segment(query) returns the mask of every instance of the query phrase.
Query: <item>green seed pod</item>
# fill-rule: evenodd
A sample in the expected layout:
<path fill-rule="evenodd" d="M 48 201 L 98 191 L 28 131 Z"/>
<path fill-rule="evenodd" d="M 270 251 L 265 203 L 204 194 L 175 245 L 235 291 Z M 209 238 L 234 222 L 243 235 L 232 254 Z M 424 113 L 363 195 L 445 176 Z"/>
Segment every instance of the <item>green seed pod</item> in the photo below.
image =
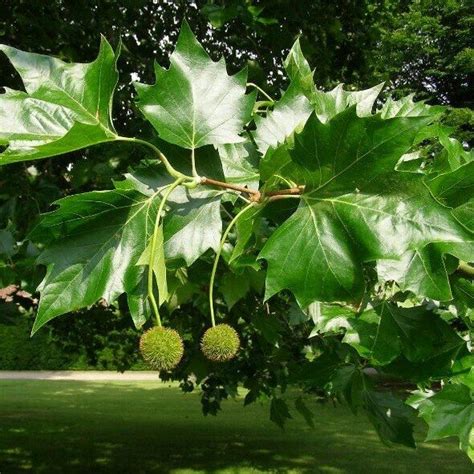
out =
<path fill-rule="evenodd" d="M 201 343 L 201 349 L 205 356 L 210 360 L 218 362 L 222 362 L 230 360 L 234 358 L 240 347 L 240 340 L 237 332 L 230 326 L 226 324 L 219 324 L 214 327 L 209 328 L 204 334 Z"/>
<path fill-rule="evenodd" d="M 149 366 L 155 370 L 171 370 L 179 364 L 184 352 L 183 342 L 178 332 L 173 329 L 157 326 L 150 329 L 143 334 L 140 339 L 140 350 L 143 358 Z"/>

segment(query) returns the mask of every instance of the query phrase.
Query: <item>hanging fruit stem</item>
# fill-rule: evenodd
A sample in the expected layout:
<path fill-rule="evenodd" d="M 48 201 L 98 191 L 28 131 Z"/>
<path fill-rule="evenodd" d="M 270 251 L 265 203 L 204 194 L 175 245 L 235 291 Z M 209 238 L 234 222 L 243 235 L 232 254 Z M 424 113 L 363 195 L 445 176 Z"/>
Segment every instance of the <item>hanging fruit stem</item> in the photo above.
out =
<path fill-rule="evenodd" d="M 256 89 L 258 91 L 265 97 L 267 98 L 270 103 L 270 105 L 273 105 L 275 102 L 269 94 L 267 93 L 260 87 L 257 84 L 250 82 L 246 84 L 248 88 L 249 87 L 252 87 Z"/>
<path fill-rule="evenodd" d="M 212 326 L 215 327 L 216 325 L 215 321 L 214 300 L 213 296 L 214 282 L 219 259 L 223 249 L 223 247 L 231 230 L 240 217 L 251 208 L 257 204 L 256 202 L 252 202 L 239 211 L 231 221 L 225 230 L 222 236 L 219 247 L 216 253 L 211 274 L 209 288 L 209 298 L 210 310 Z"/>
<path fill-rule="evenodd" d="M 160 225 L 161 215 L 167 200 L 172 191 L 183 182 L 187 178 L 180 177 L 168 186 L 162 197 L 157 213 L 155 221 L 154 230 L 152 238 L 148 271 L 148 297 L 152 306 L 158 326 L 162 326 L 158 305 L 154 293 L 154 265 L 157 247 L 158 235 Z"/>

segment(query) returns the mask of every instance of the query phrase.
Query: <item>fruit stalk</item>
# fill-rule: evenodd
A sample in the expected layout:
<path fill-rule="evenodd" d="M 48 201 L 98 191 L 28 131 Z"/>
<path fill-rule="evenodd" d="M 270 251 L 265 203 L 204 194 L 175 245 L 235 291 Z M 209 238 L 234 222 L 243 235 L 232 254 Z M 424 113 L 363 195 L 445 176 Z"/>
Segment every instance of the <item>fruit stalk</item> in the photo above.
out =
<path fill-rule="evenodd" d="M 154 293 L 154 266 L 159 229 L 161 217 L 165 204 L 171 192 L 185 180 L 185 178 L 178 178 L 166 188 L 166 190 L 163 195 L 157 212 L 151 246 L 148 273 L 148 297 L 152 306 L 157 322 L 157 326 L 162 326 L 159 310 Z"/>
<path fill-rule="evenodd" d="M 232 228 L 241 216 L 251 208 L 257 204 L 254 202 L 252 202 L 239 211 L 236 215 L 231 221 L 224 232 L 218 249 L 215 257 L 213 267 L 211 273 L 209 288 L 209 298 L 210 310 L 212 326 L 215 327 L 216 325 L 215 320 L 214 303 L 213 294 L 214 282 L 217 268 L 219 260 L 223 247 Z"/>

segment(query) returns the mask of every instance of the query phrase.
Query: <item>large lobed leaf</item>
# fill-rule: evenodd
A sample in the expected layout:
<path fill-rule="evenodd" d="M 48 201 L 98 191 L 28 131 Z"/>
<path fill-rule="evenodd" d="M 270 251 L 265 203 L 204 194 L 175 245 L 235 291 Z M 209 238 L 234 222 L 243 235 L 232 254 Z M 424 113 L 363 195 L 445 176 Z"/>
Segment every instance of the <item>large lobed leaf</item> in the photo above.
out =
<path fill-rule="evenodd" d="M 437 242 L 430 244 L 420 249 L 410 250 L 396 260 L 382 260 L 377 263 L 377 269 L 379 276 L 382 280 L 395 280 L 402 290 L 409 290 L 418 295 L 441 301 L 450 301 L 453 297 L 452 286 L 443 254 L 448 253 L 467 261 L 472 260 L 472 233 L 471 238 L 463 244 L 449 245 Z M 474 214 L 473 210 L 474 198 L 474 161 L 471 161 L 470 155 L 441 135 L 441 141 L 448 149 L 450 170 L 428 175 L 425 181 L 434 197 L 443 205 L 452 209 L 454 216 L 469 230 L 474 231 Z"/>
<path fill-rule="evenodd" d="M 460 448 L 465 451 L 474 463 L 474 403 L 473 388 L 463 384 L 447 384 L 440 392 L 433 394 L 422 392 L 416 392 L 408 399 L 407 403 L 418 409 L 420 415 L 428 425 L 428 429 L 427 440 L 435 440 L 453 436 L 458 438 L 460 443 Z"/>
<path fill-rule="evenodd" d="M 293 147 L 283 145 L 278 154 L 274 171 L 307 186 L 295 213 L 274 232 L 259 255 L 268 261 L 266 299 L 283 289 L 291 290 L 303 307 L 314 301 L 354 300 L 361 297 L 365 287 L 363 268 L 365 262 L 383 259 L 397 259 L 409 250 L 421 250 L 432 242 L 437 242 L 448 253 L 452 248 L 464 255 L 472 250 L 472 234 L 454 218 L 450 211 L 433 198 L 429 190 L 417 175 L 395 172 L 395 167 L 401 156 L 409 150 L 417 133 L 432 120 L 430 116 L 414 117 L 398 117 L 384 120 L 379 115 L 358 117 L 355 105 L 338 114 L 326 123 L 322 123 L 315 115 L 311 116 L 301 132 L 295 134 Z M 262 162 L 262 174 L 268 178 L 269 163 L 265 158 Z"/>
<path fill-rule="evenodd" d="M 134 84 L 138 94 L 138 106 L 157 131 L 162 139 L 188 149 L 194 149 L 210 144 L 214 145 L 236 143 L 245 141 L 240 135 L 244 126 L 249 120 L 256 94 L 245 95 L 247 74 L 246 69 L 233 76 L 228 76 L 224 60 L 213 62 L 193 34 L 188 24 L 184 21 L 174 52 L 170 58 L 170 68 L 166 70 L 155 64 L 156 84 L 151 86 L 138 83 Z"/>
<path fill-rule="evenodd" d="M 115 140 L 117 136 L 111 120 L 112 99 L 118 78 L 116 64 L 120 48 L 115 52 L 106 40 L 102 38 L 98 58 L 91 63 L 81 64 L 66 63 L 59 59 L 43 55 L 24 52 L 8 46 L 0 45 L 0 50 L 5 53 L 22 78 L 27 93 L 8 89 L 0 97 L 0 143 L 9 146 L 0 156 L 0 165 L 14 162 L 44 158 L 62 154 L 100 143 Z"/>
<path fill-rule="evenodd" d="M 134 191 L 113 190 L 101 192 L 91 192 L 70 197 L 58 201 L 58 209 L 44 216 L 40 226 L 33 231 L 32 238 L 49 243 L 46 250 L 40 255 L 38 262 L 47 266 L 47 273 L 39 288 L 41 297 L 33 332 L 55 317 L 93 304 L 100 299 L 112 302 L 123 293 L 129 293 L 133 297 L 141 283 L 143 268 L 137 265 L 141 255 L 145 249 L 154 223 L 157 201 Z M 139 321 L 144 321 L 146 316 L 140 312 L 145 310 L 145 306 L 134 302 L 137 313 L 133 316 Z"/>

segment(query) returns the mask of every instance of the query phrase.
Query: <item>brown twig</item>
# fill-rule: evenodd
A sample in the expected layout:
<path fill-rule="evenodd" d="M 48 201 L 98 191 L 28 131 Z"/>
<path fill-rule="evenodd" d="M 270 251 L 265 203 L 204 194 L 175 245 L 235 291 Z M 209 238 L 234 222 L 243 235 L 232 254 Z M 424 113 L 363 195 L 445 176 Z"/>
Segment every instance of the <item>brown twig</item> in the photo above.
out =
<path fill-rule="evenodd" d="M 270 191 L 265 194 L 268 196 L 291 195 L 297 195 L 301 194 L 304 190 L 305 186 L 301 185 L 293 188 L 279 190 L 275 191 Z"/>
<path fill-rule="evenodd" d="M 292 198 L 292 197 L 297 198 L 303 193 L 305 187 L 303 185 L 292 188 L 268 192 L 263 195 L 257 190 L 251 189 L 246 187 L 224 182 L 206 177 L 201 177 L 201 181 L 200 184 L 214 186 L 239 192 L 248 194 L 251 202 L 258 202 L 262 200 L 262 197 L 267 198 L 268 203 L 269 202 L 281 199 Z"/>
<path fill-rule="evenodd" d="M 250 195 L 256 195 L 260 196 L 260 192 L 257 190 L 250 189 L 246 187 L 233 184 L 220 181 L 205 177 L 201 177 L 201 184 L 214 186 L 246 193 Z"/>
<path fill-rule="evenodd" d="M 273 195 L 267 198 L 267 202 L 270 202 L 278 200 L 292 198 L 297 198 L 297 200 L 300 196 L 300 194 L 290 195 L 292 194 L 279 194 L 277 195 Z"/>

